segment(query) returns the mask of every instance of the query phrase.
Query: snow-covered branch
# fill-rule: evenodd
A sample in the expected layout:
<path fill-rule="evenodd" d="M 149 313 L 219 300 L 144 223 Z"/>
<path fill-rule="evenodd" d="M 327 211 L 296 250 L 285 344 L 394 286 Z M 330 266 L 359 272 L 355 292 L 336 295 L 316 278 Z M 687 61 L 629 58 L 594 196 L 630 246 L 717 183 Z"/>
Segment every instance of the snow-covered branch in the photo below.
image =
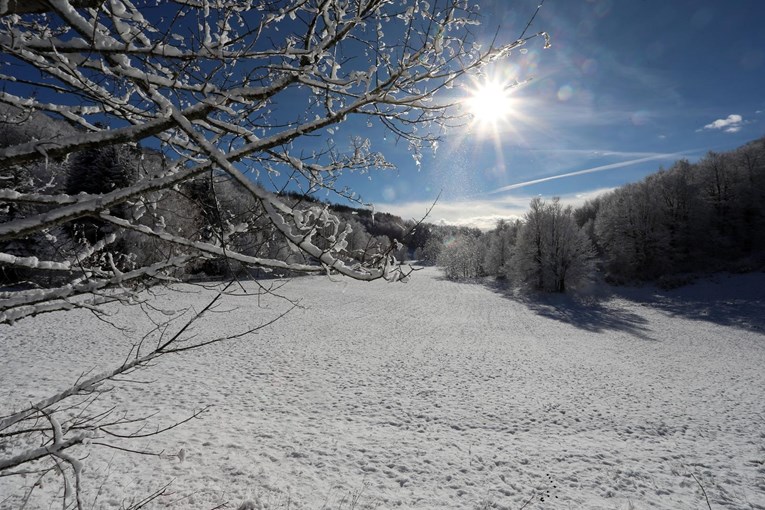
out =
<path fill-rule="evenodd" d="M 360 223 L 343 220 L 327 206 L 289 198 L 288 192 L 321 190 L 362 203 L 362 198 L 341 183 L 344 175 L 394 167 L 357 126 L 404 139 L 418 165 L 424 148 L 435 148 L 446 129 L 465 121 L 459 88 L 469 75 L 543 34 L 482 42 L 472 30 L 479 21 L 477 7 L 464 0 L 177 0 L 154 4 L 125 0 L 0 0 L 0 51 L 9 69 L 0 78 L 0 326 L 43 313 L 83 308 L 102 314 L 106 303 L 140 304 L 142 290 L 157 282 L 205 275 L 248 277 L 258 270 L 273 274 L 323 273 L 363 280 L 403 281 L 408 273 L 394 255 L 399 244 L 393 236 L 365 240 Z M 56 405 L 77 395 L 97 396 L 101 385 L 169 353 L 178 353 L 253 333 L 264 324 L 222 337 L 190 340 L 181 332 L 124 364 L 0 420 L 0 433 L 30 434 L 40 441 L 25 451 L 0 461 L 0 472 L 38 461 L 59 472 L 65 481 L 64 505 L 80 506 L 81 462 L 70 452 L 100 433 L 91 414 L 82 422 L 65 424 Z M 189 327 L 215 304 L 220 295 L 188 323 Z"/>

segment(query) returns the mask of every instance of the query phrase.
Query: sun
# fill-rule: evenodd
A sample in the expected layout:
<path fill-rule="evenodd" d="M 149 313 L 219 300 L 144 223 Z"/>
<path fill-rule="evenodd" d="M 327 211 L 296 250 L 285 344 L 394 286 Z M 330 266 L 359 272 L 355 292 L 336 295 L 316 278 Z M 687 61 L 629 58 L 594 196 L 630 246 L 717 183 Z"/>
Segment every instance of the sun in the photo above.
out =
<path fill-rule="evenodd" d="M 510 94 L 510 87 L 504 84 L 493 81 L 487 81 L 482 84 L 478 85 L 471 91 L 470 95 L 466 101 L 468 108 L 476 123 L 480 125 L 488 125 L 492 126 L 504 121 L 513 113 L 513 100 Z"/>

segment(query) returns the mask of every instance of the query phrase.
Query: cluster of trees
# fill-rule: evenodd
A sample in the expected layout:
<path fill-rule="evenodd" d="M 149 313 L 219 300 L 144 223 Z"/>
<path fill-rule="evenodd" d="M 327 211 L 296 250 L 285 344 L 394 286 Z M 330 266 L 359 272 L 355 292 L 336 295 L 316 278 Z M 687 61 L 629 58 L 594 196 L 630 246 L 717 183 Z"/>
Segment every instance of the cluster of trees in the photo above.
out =
<path fill-rule="evenodd" d="M 440 246 L 435 262 L 444 267 L 447 277 L 454 279 L 492 276 L 510 280 L 518 285 L 541 291 L 562 292 L 586 282 L 594 266 L 594 249 L 584 230 L 577 225 L 572 207 L 563 207 L 558 198 L 548 202 L 535 198 L 531 201 L 529 210 L 522 220 L 508 221 L 500 220 L 494 230 L 484 233 L 477 230 L 461 229 L 449 241 Z"/>
<path fill-rule="evenodd" d="M 711 152 L 695 163 L 682 160 L 636 183 L 625 186 L 589 202 L 575 212 L 577 223 L 587 231 L 601 258 L 606 277 L 616 283 L 657 280 L 671 284 L 677 275 L 702 271 L 735 270 L 751 270 L 762 266 L 765 247 L 765 139 L 760 139 L 732 151 L 723 153 Z"/>
<path fill-rule="evenodd" d="M 445 236 L 434 236 L 421 257 L 444 266 L 447 277 L 455 279 L 494 275 L 537 290 L 560 292 L 588 281 L 599 267 L 607 281 L 618 284 L 652 281 L 668 286 L 683 284 L 691 273 L 725 270 L 743 271 L 761 268 L 765 262 L 765 139 L 760 139 L 732 151 L 723 153 L 711 152 L 695 163 L 682 160 L 635 183 L 626 185 L 589 201 L 579 208 L 563 207 L 556 198 L 547 203 L 538 198 L 533 199 L 524 219 L 511 222 L 500 221 L 494 230 L 485 233 L 455 228 L 448 243 Z"/>

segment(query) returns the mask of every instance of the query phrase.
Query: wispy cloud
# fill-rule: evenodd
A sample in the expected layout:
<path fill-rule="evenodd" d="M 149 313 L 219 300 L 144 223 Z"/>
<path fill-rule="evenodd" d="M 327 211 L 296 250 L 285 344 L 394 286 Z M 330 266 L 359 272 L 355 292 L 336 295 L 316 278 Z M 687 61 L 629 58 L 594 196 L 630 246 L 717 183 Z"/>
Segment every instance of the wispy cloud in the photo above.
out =
<path fill-rule="evenodd" d="M 478 199 L 449 201 L 441 200 L 436 204 L 426 221 L 430 223 L 472 227 L 484 230 L 489 230 L 495 227 L 497 221 L 501 219 L 510 220 L 521 218 L 527 211 L 529 202 L 535 195 L 514 195 L 491 199 Z M 405 219 L 421 219 L 432 203 L 424 201 L 401 203 L 375 203 L 375 209 L 397 215 Z M 561 204 L 576 207 L 597 196 L 612 190 L 612 188 L 598 188 L 586 192 L 560 196 Z"/>
<path fill-rule="evenodd" d="M 689 154 L 688 152 L 680 152 L 676 153 L 667 153 L 653 154 L 643 157 L 594 167 L 580 170 L 531 180 L 513 184 L 499 188 L 489 192 L 489 194 L 494 194 L 521 188 L 545 182 L 572 177 L 615 169 L 621 168 L 650 161 L 663 160 L 675 160 Z"/>
<path fill-rule="evenodd" d="M 426 221 L 430 223 L 474 227 L 486 230 L 493 228 L 499 219 L 514 219 L 522 217 L 525 213 L 530 199 L 529 197 L 504 197 L 498 200 L 458 200 L 450 201 L 442 199 L 436 203 Z M 400 216 L 405 219 L 421 219 L 429 208 L 433 205 L 432 202 L 422 201 L 414 201 L 398 203 L 375 203 L 375 209 Z"/>
<path fill-rule="evenodd" d="M 737 114 L 732 114 L 724 119 L 718 119 L 708 124 L 703 127 L 704 130 L 722 130 L 727 133 L 735 133 L 741 130 L 745 122 L 744 121 L 742 116 Z"/>

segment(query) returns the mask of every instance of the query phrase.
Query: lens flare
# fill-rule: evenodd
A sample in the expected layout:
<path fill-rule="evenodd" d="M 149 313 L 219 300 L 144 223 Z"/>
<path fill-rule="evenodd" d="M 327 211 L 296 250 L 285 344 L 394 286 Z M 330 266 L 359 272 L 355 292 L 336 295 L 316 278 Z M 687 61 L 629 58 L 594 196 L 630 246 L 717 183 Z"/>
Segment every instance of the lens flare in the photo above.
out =
<path fill-rule="evenodd" d="M 487 81 L 474 89 L 467 100 L 467 105 L 476 122 L 480 124 L 494 125 L 505 120 L 512 114 L 513 108 L 513 102 L 511 97 L 509 88 L 505 85 L 501 83 L 491 81 Z"/>

